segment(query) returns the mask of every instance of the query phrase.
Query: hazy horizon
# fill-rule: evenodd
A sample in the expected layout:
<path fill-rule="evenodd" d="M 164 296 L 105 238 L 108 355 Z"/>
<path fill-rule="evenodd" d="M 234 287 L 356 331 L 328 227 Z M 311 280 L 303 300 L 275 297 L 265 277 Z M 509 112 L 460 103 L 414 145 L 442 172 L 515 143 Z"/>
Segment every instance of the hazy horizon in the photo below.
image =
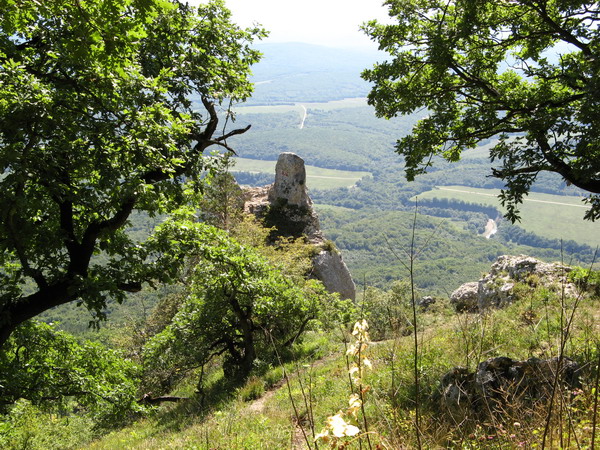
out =
<path fill-rule="evenodd" d="M 383 0 L 305 0 L 301 2 L 297 1 L 275 0 L 226 0 L 226 5 L 232 12 L 233 21 L 243 27 L 248 27 L 258 23 L 271 33 L 262 43 L 305 43 L 335 48 L 377 50 L 377 44 L 371 41 L 360 29 L 362 23 L 374 19 L 385 21 L 387 17 L 387 8 L 382 6 Z M 203 3 L 199 0 L 189 0 L 193 4 Z"/>

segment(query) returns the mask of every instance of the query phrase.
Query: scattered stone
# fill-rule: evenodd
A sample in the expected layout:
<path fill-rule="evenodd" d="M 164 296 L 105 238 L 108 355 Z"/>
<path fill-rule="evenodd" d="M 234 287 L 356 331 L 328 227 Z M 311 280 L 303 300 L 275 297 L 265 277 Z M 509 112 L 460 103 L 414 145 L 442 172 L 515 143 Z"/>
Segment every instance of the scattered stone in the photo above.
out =
<path fill-rule="evenodd" d="M 502 414 L 508 408 L 530 407 L 539 402 L 550 400 L 555 378 L 558 372 L 558 388 L 572 390 L 580 387 L 579 374 L 579 364 L 568 358 L 563 358 L 559 369 L 559 358 L 544 360 L 536 358 L 520 361 L 505 357 L 495 357 L 479 363 L 475 374 L 464 368 L 457 367 L 445 374 L 441 381 L 438 392 L 438 400 L 443 411 L 454 421 L 460 422 L 469 416 L 481 419 L 494 414 Z"/>
<path fill-rule="evenodd" d="M 425 296 L 418 300 L 417 299 L 417 304 L 422 310 L 426 310 L 432 305 L 436 303 L 436 299 L 430 296 Z"/>

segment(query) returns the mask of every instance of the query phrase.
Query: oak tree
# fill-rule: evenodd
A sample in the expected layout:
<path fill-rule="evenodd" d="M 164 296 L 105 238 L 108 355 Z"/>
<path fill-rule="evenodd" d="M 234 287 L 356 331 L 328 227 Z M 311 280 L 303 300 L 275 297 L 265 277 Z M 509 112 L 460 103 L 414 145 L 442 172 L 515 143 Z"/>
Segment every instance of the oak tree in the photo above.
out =
<path fill-rule="evenodd" d="M 386 0 L 392 23 L 368 22 L 363 28 L 391 58 L 364 72 L 364 78 L 375 84 L 368 98 L 379 116 L 388 117 L 424 110 L 428 113 L 413 129 L 412 134 L 397 140 L 396 151 L 405 158 L 407 179 L 411 180 L 429 167 L 436 156 L 457 162 L 462 151 L 489 139 L 498 139 L 490 152 L 490 159 L 495 165 L 491 173 L 506 183 L 500 197 L 510 220 L 518 220 L 518 206 L 541 171 L 556 172 L 567 182 L 591 193 L 586 200 L 589 206 L 584 218 L 592 220 L 600 218 L 600 69 L 599 3 L 579 0 Z"/>
<path fill-rule="evenodd" d="M 139 290 L 144 281 L 173 281 L 185 255 L 160 256 L 169 250 L 168 243 L 136 242 L 126 232 L 129 218 L 136 210 L 150 215 L 170 213 L 184 202 L 184 182 L 201 185 L 201 174 L 212 167 L 205 151 L 212 146 L 229 149 L 228 138 L 246 131 L 238 129 L 224 133 L 218 128 L 220 104 L 245 98 L 251 94 L 250 67 L 260 55 L 248 45 L 265 34 L 260 28 L 242 29 L 233 24 L 222 0 L 212 0 L 196 8 L 176 0 L 0 0 L 0 36 L 0 346 L 5 342 L 17 325 L 54 306 L 73 301 L 84 303 L 94 314 L 100 314 L 109 297 L 122 302 L 125 292 Z"/>
<path fill-rule="evenodd" d="M 155 392 L 171 385 L 174 379 L 190 370 L 204 366 L 217 356 L 223 355 L 223 369 L 228 379 L 243 379 L 250 373 L 257 358 L 266 359 L 272 354 L 274 345 L 280 349 L 288 347 L 301 337 L 309 323 L 318 317 L 324 303 L 334 307 L 341 303 L 336 296 L 327 293 L 321 283 L 315 280 L 305 280 L 303 276 L 294 276 L 295 266 L 285 271 L 275 266 L 261 251 L 269 252 L 264 243 L 256 247 L 237 242 L 229 233 L 206 224 L 194 222 L 188 214 L 187 232 L 198 234 L 194 247 L 189 250 L 195 257 L 195 263 L 187 279 L 186 294 L 170 324 L 150 339 L 144 349 L 144 364 L 151 389 Z M 309 246 L 304 244 L 302 254 L 292 254 L 298 250 L 298 245 L 282 243 L 280 252 L 293 253 L 281 255 L 280 260 L 296 259 L 299 267 L 310 265 Z M 269 231 L 256 229 L 256 233 L 265 239 Z M 161 228 L 165 232 L 171 222 L 167 221 Z M 185 219 L 182 211 L 180 222 Z"/>

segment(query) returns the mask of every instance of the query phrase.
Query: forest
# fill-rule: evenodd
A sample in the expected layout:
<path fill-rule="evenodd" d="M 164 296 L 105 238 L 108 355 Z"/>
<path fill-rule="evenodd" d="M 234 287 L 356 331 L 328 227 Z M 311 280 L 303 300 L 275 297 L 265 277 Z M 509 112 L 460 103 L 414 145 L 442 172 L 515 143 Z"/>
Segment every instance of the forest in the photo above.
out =
<path fill-rule="evenodd" d="M 260 43 L 269 33 L 259 25 L 238 27 L 224 0 L 210 0 L 195 6 L 176 0 L 4 1 L 0 5 L 0 245 L 0 449 L 134 448 L 309 448 L 596 448 L 600 439 L 598 420 L 600 365 L 600 271 L 596 270 L 600 183 L 596 87 L 599 7 L 597 2 L 531 0 L 426 2 L 387 0 L 391 23 L 364 20 L 362 31 L 378 44 L 380 52 L 335 49 L 300 43 Z M 307 188 L 325 240 L 317 245 L 305 236 L 291 236 L 244 211 L 244 190 L 273 183 L 273 163 L 283 151 L 297 154 L 307 163 Z M 324 251 L 341 255 L 356 285 L 356 299 L 342 298 L 314 277 L 314 259 Z M 270 205 L 265 216 L 280 224 L 286 205 Z M 475 283 L 474 304 L 460 304 L 466 285 Z M 482 232 L 491 218 L 498 231 L 487 239 Z M 455 195 L 443 189 L 476 190 L 477 195 Z M 557 231 L 558 216 L 572 226 Z M 557 58 L 548 54 L 555 48 L 567 48 Z M 533 221 L 528 201 L 538 202 Z"/>

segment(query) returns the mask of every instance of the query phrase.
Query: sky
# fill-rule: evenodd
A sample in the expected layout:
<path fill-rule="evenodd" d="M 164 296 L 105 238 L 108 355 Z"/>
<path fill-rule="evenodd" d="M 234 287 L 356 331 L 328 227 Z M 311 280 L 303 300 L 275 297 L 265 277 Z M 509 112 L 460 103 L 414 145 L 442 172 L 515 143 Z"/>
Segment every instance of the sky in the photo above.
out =
<path fill-rule="evenodd" d="M 243 27 L 249 26 L 256 22 L 260 24 L 270 32 L 270 36 L 262 42 L 301 42 L 336 47 L 371 49 L 376 49 L 376 45 L 359 29 L 361 23 L 373 19 L 385 21 L 387 14 L 387 8 L 382 6 L 383 0 L 226 0 L 227 7 L 232 11 L 234 22 Z M 200 0 L 192 0 L 191 3 L 199 4 Z"/>

